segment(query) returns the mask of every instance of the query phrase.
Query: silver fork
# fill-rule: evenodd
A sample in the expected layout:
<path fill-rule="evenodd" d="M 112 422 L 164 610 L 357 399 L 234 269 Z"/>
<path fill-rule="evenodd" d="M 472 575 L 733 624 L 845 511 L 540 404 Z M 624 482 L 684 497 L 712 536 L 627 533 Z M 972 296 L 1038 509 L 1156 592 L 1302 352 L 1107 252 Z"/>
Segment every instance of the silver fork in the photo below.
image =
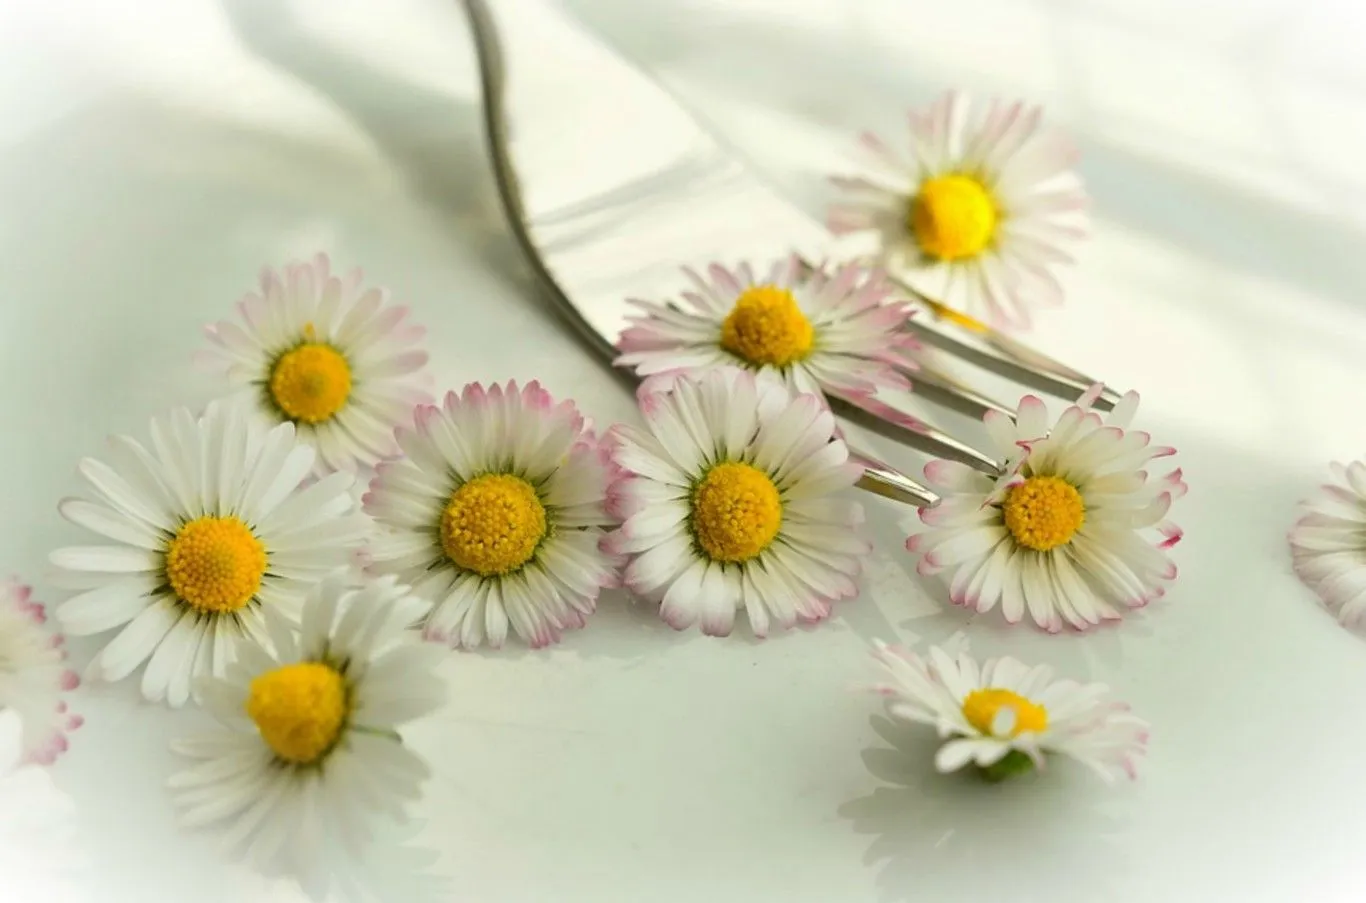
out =
<path fill-rule="evenodd" d="M 628 325 L 627 297 L 662 299 L 677 296 L 681 266 L 747 260 L 763 263 L 796 253 L 809 264 L 840 258 L 839 242 L 818 223 L 780 196 L 714 139 L 660 87 L 543 0 L 463 0 L 478 53 L 488 143 L 499 193 L 515 237 L 557 308 L 596 354 L 609 363 L 616 357 L 615 340 Z M 932 299 L 910 293 L 929 315 L 907 323 L 922 341 L 966 362 L 1036 390 L 1076 399 L 1096 381 L 988 328 L 948 311 Z M 832 398 L 834 412 L 852 424 L 934 456 L 959 461 L 990 475 L 998 474 L 1002 464 L 970 444 L 928 425 L 879 416 Z M 911 374 L 916 395 L 978 419 L 989 409 L 1015 415 L 1013 410 L 944 373 L 925 367 Z M 860 488 L 916 506 L 931 506 L 940 501 L 933 491 L 860 449 L 853 451 L 867 469 Z M 1096 406 L 1108 409 L 1117 396 L 1107 391 Z"/>

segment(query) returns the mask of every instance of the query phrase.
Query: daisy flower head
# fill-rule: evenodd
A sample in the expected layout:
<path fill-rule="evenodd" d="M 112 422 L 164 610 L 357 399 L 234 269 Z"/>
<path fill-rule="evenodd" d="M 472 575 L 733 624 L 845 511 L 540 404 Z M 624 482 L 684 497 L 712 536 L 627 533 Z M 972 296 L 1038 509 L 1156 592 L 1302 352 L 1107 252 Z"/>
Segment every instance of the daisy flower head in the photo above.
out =
<path fill-rule="evenodd" d="M 422 606 L 392 578 L 357 581 L 341 570 L 313 585 L 303 606 L 300 631 L 273 611 L 266 619 L 273 650 L 245 643 L 224 675 L 201 680 L 205 710 L 219 723 L 216 729 L 174 742 L 173 751 L 196 761 L 169 780 L 185 828 L 228 822 L 226 845 L 264 866 L 283 854 L 290 863 L 308 869 L 336 838 L 348 851 L 357 852 L 370 835 L 365 820 L 374 813 L 402 820 L 407 805 L 419 799 L 429 771 L 425 762 L 403 744 L 398 728 L 437 709 L 445 699 L 445 684 L 435 673 L 441 652 L 412 639 L 405 629 Z"/>
<path fill-rule="evenodd" d="M 190 697 L 194 676 L 223 671 L 233 639 L 243 635 L 265 641 L 262 617 L 267 608 L 293 613 L 310 583 L 347 561 L 366 536 L 369 522 L 356 509 L 350 473 L 337 473 L 301 486 L 315 464 L 315 448 L 298 441 L 293 424 L 283 423 L 268 431 L 254 429 L 240 406 L 215 403 L 199 419 L 183 408 L 151 422 L 151 449 L 124 435 L 110 441 L 111 464 L 85 458 L 79 469 L 96 500 L 64 499 L 58 507 L 64 518 L 103 537 L 105 544 L 60 549 L 50 555 L 65 583 L 82 592 L 58 607 L 57 618 L 70 635 L 91 635 L 122 627 L 91 663 L 91 673 L 106 681 L 122 680 L 146 661 L 140 688 L 145 698 L 179 707 Z"/>
<path fill-rule="evenodd" d="M 69 712 L 63 694 L 79 685 L 77 674 L 66 667 L 62 635 L 50 629 L 45 606 L 33 600 L 30 587 L 11 579 L 0 582 L 0 711 L 8 710 L 14 713 L 22 730 L 22 762 L 49 765 L 67 748 L 67 732 L 81 726 L 82 718 Z"/>
<path fill-rule="evenodd" d="M 535 381 L 521 387 L 514 381 L 502 386 L 467 385 L 461 394 L 449 393 L 441 406 L 419 406 L 413 425 L 396 433 L 405 457 L 381 464 L 362 503 L 386 532 L 376 537 L 369 553 L 374 571 L 397 574 L 431 605 L 423 626 L 426 638 L 458 647 L 502 646 L 510 630 L 535 649 L 558 641 L 562 631 L 582 627 L 595 608 L 600 589 L 617 584 L 617 561 L 598 548 L 605 529 L 614 523 L 606 511 L 606 491 L 613 470 L 609 456 L 572 401 L 557 402 Z"/>
<path fill-rule="evenodd" d="M 917 346 L 913 337 L 901 328 L 910 311 L 905 303 L 892 298 L 892 289 L 881 272 L 850 264 L 831 271 L 817 270 L 806 273 L 795 255 L 776 264 L 762 277 L 747 263 L 733 271 L 714 264 L 704 277 L 688 268 L 683 271 L 693 288 L 682 293 L 682 306 L 638 299 L 628 302 L 640 311 L 620 338 L 617 365 L 630 367 L 647 381 L 642 390 L 650 392 L 655 378 L 727 365 L 779 377 L 794 394 L 805 392 L 858 399 L 873 395 L 880 388 L 909 388 L 903 372 L 916 368 L 909 352 Z"/>
<path fill-rule="evenodd" d="M 789 629 L 797 620 L 818 621 L 828 617 L 833 602 L 856 595 L 861 559 L 871 548 L 855 531 L 864 514 L 858 502 L 839 494 L 855 484 L 863 472 L 837 435 L 834 419 L 821 399 L 814 394 L 789 395 L 784 387 L 735 368 L 720 368 L 674 380 L 672 391 L 644 395 L 641 406 L 647 429 L 618 424 L 610 434 L 621 473 L 611 492 L 611 506 L 624 522 L 607 540 L 606 548 L 629 558 L 624 574 L 625 585 L 637 597 L 660 605 L 661 618 L 678 630 L 699 622 L 704 633 L 723 637 L 732 631 L 737 609 L 744 611 L 756 636 L 766 636 L 772 624 Z"/>
<path fill-rule="evenodd" d="M 1027 613 L 1037 625 L 1055 633 L 1066 623 L 1081 631 L 1103 620 L 1119 620 L 1124 609 L 1142 607 L 1165 593 L 1164 583 L 1175 579 L 1178 570 L 1166 552 L 1182 538 L 1180 529 L 1165 519 L 1172 503 L 1187 490 L 1179 467 L 1160 477 L 1149 476 L 1148 461 L 1173 454 L 1174 448 L 1152 445 L 1148 433 L 1128 428 L 1138 406 L 1138 394 L 1127 393 L 1105 419 L 1090 409 L 1101 390 L 1098 385 L 1050 424 L 1044 402 L 1030 395 L 1021 400 L 1016 421 L 993 410 L 984 419 L 998 458 L 1009 463 L 996 479 L 958 463 L 940 460 L 925 466 L 925 479 L 944 499 L 938 506 L 919 511 L 926 530 L 908 538 L 907 548 L 920 556 L 918 571 L 923 575 L 946 574 L 953 602 L 986 613 L 999 604 L 1008 623 L 1018 622 Z"/>
<path fill-rule="evenodd" d="M 417 346 L 425 330 L 408 322 L 408 308 L 390 302 L 385 288 L 363 287 L 359 268 L 344 275 L 332 273 L 327 255 L 319 254 L 312 261 L 289 263 L 281 272 L 268 268 L 261 273 L 259 290 L 244 297 L 237 305 L 239 320 L 224 320 L 205 328 L 211 346 L 199 355 L 202 362 L 219 371 L 250 400 L 264 423 L 293 422 L 301 439 L 317 447 L 320 473 L 369 465 L 394 454 L 393 428 L 409 416 L 415 405 L 430 401 L 422 371 L 428 354 Z"/>
<path fill-rule="evenodd" d="M 860 176 L 834 179 L 846 196 L 833 206 L 828 224 L 836 234 L 865 233 L 878 240 L 878 257 L 897 275 L 919 292 L 1000 328 L 1027 329 L 1036 308 L 1061 305 L 1064 292 L 1053 270 L 1072 259 L 1067 249 L 1086 234 L 1086 194 L 1073 168 L 1078 154 L 1069 139 L 1040 127 L 1041 109 L 1018 102 L 1008 104 L 992 101 L 981 115 L 960 94 L 948 93 L 924 111 L 910 114 L 911 142 L 904 152 L 871 135 L 863 135 L 863 146 L 871 158 Z"/>
<path fill-rule="evenodd" d="M 1366 628 L 1366 463 L 1355 461 L 1346 465 L 1335 462 L 1330 465 L 1332 481 L 1322 486 L 1316 496 L 1301 503 L 1301 515 L 1289 535 L 1293 566 L 1300 579 L 1316 593 L 1343 625 L 1359 629 Z"/>
<path fill-rule="evenodd" d="M 965 651 L 955 656 L 933 646 L 924 658 L 906 649 L 877 642 L 873 655 L 881 668 L 883 681 L 871 688 L 886 698 L 890 715 L 901 720 L 934 726 L 945 743 L 934 758 L 937 770 L 946 774 L 973 763 L 988 780 L 1001 780 L 1044 766 L 1048 755 L 1062 755 L 1077 760 L 1111 783 L 1121 775 L 1135 778 L 1137 761 L 1147 752 L 1148 724 L 1131 713 L 1127 705 L 1106 700 L 1108 688 L 1101 683 L 1083 684 L 1067 679 L 1054 680 L 1049 666 L 1028 667 L 1010 656 L 977 662 Z"/>

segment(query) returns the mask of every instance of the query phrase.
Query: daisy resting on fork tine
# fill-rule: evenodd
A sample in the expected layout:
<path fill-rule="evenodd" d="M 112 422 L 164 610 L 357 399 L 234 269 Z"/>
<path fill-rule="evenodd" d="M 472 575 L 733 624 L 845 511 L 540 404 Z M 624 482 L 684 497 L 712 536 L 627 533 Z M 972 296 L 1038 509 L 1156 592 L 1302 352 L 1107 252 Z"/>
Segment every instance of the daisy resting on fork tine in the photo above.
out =
<path fill-rule="evenodd" d="M 1028 330 L 1037 309 L 1061 305 L 1064 292 L 1054 270 L 1073 261 L 1069 250 L 1086 235 L 1088 198 L 1073 168 L 1078 156 L 1073 143 L 1058 132 L 1042 128 L 1040 108 L 994 101 L 980 114 L 963 95 L 950 92 L 926 109 L 909 114 L 910 140 L 904 147 L 868 133 L 861 140 L 868 159 L 857 174 L 832 179 L 845 194 L 832 206 L 827 225 L 837 234 L 862 234 L 877 243 L 875 259 L 919 293 L 1002 329 Z"/>
<path fill-rule="evenodd" d="M 642 380 L 641 393 L 667 386 L 673 376 L 727 366 L 737 367 L 783 381 L 790 393 L 824 393 L 856 402 L 872 397 L 880 389 L 909 389 L 904 373 L 915 369 L 916 339 L 898 328 L 911 313 L 906 303 L 895 298 L 890 284 L 881 272 L 854 264 L 808 271 L 795 255 L 757 272 L 748 262 L 732 270 L 715 263 L 704 274 L 683 269 L 689 287 L 680 293 L 680 303 L 638 299 L 627 302 L 639 311 L 619 339 L 617 365 L 631 368 Z"/>
<path fill-rule="evenodd" d="M 1176 453 L 1171 447 L 1153 445 L 1149 434 L 1130 427 L 1140 399 L 1131 391 L 1104 418 L 1090 408 L 1102 388 L 1098 385 L 1051 423 L 1043 401 L 1028 395 L 1020 403 L 1017 421 L 992 410 L 983 418 L 996 454 L 1008 464 L 996 479 L 955 462 L 936 460 L 925 467 L 925 480 L 944 499 L 937 507 L 920 509 L 924 530 L 907 539 L 907 549 L 919 556 L 918 573 L 946 576 L 952 602 L 985 613 L 999 606 L 1007 622 L 1016 623 L 1027 614 L 1038 626 L 1055 633 L 1066 624 L 1079 630 L 1122 617 L 1125 610 L 1142 607 L 1166 593 L 1164 585 L 1177 577 L 1177 567 L 1167 553 L 1182 537 L 1181 529 L 1166 519 L 1171 505 L 1187 491 L 1180 467 L 1156 477 L 1148 472 L 1150 462 Z"/>

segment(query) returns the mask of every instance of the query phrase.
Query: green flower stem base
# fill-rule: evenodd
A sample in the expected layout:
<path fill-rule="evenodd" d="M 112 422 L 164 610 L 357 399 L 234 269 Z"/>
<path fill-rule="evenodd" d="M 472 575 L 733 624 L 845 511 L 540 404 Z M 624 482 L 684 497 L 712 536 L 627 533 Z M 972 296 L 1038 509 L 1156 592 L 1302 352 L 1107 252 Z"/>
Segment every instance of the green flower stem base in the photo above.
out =
<path fill-rule="evenodd" d="M 1032 771 L 1035 767 L 1034 761 L 1026 754 L 1017 750 L 1012 750 L 991 766 L 979 767 L 979 771 L 985 780 L 993 783 L 997 783 Z"/>

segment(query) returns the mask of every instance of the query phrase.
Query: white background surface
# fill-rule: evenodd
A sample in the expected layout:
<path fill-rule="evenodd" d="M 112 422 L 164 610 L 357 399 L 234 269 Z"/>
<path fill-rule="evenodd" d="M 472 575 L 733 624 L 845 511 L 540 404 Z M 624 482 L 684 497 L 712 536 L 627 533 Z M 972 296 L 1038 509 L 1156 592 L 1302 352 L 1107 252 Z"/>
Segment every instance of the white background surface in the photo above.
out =
<path fill-rule="evenodd" d="M 588 627 L 552 651 L 452 654 L 445 667 L 455 700 L 410 735 L 438 772 L 407 852 L 381 851 L 371 869 L 383 900 L 614 901 L 1269 901 L 1358 899 L 1366 801 L 1361 775 L 1366 646 L 1327 617 L 1290 575 L 1284 540 L 1296 500 L 1322 479 L 1326 460 L 1359 455 L 1366 443 L 1359 388 L 1365 348 L 1366 65 L 1358 54 L 1365 16 L 1353 2 L 1275 0 L 570 0 L 580 16 L 669 84 L 816 215 L 828 196 L 823 179 L 865 126 L 897 136 L 903 110 L 951 86 L 1029 96 L 1079 136 L 1097 217 L 1065 310 L 1045 317 L 1033 341 L 1077 366 L 1145 394 L 1141 425 L 1179 449 L 1192 492 L 1179 506 L 1181 578 L 1164 602 L 1110 630 L 1054 637 L 941 608 L 939 588 L 916 580 L 892 504 L 867 502 L 880 547 L 862 597 L 822 628 L 756 641 L 681 635 L 611 596 Z M 219 388 L 187 366 L 203 323 L 226 315 L 262 265 L 323 249 L 393 288 L 427 323 L 438 385 L 536 377 L 604 421 L 632 416 L 628 397 L 538 306 L 493 200 L 479 132 L 472 53 L 454 2 L 335 3 L 312 0 L 199 0 L 34 4 L 12 0 L 0 6 L 0 373 L 8 436 L 0 446 L 0 565 L 46 587 L 46 552 L 78 535 L 56 517 L 55 500 L 78 489 L 73 467 L 112 431 L 142 435 L 150 413 L 207 399 Z M 1070 767 L 996 789 L 930 775 L 930 738 L 888 726 L 851 686 L 869 677 L 869 639 L 944 640 L 965 627 L 978 654 L 1010 653 L 1110 684 L 1155 724 L 1150 760 L 1140 782 L 1111 790 Z M 178 836 L 163 784 L 173 764 L 165 740 L 198 720 L 140 703 L 132 681 L 80 698 L 87 722 L 55 777 L 77 800 L 90 901 L 294 901 L 292 889 L 220 863 L 209 835 Z M 450 888 L 423 897 L 398 880 L 413 849 L 426 850 Z M 0 899 L 69 899 L 4 888 Z"/>

